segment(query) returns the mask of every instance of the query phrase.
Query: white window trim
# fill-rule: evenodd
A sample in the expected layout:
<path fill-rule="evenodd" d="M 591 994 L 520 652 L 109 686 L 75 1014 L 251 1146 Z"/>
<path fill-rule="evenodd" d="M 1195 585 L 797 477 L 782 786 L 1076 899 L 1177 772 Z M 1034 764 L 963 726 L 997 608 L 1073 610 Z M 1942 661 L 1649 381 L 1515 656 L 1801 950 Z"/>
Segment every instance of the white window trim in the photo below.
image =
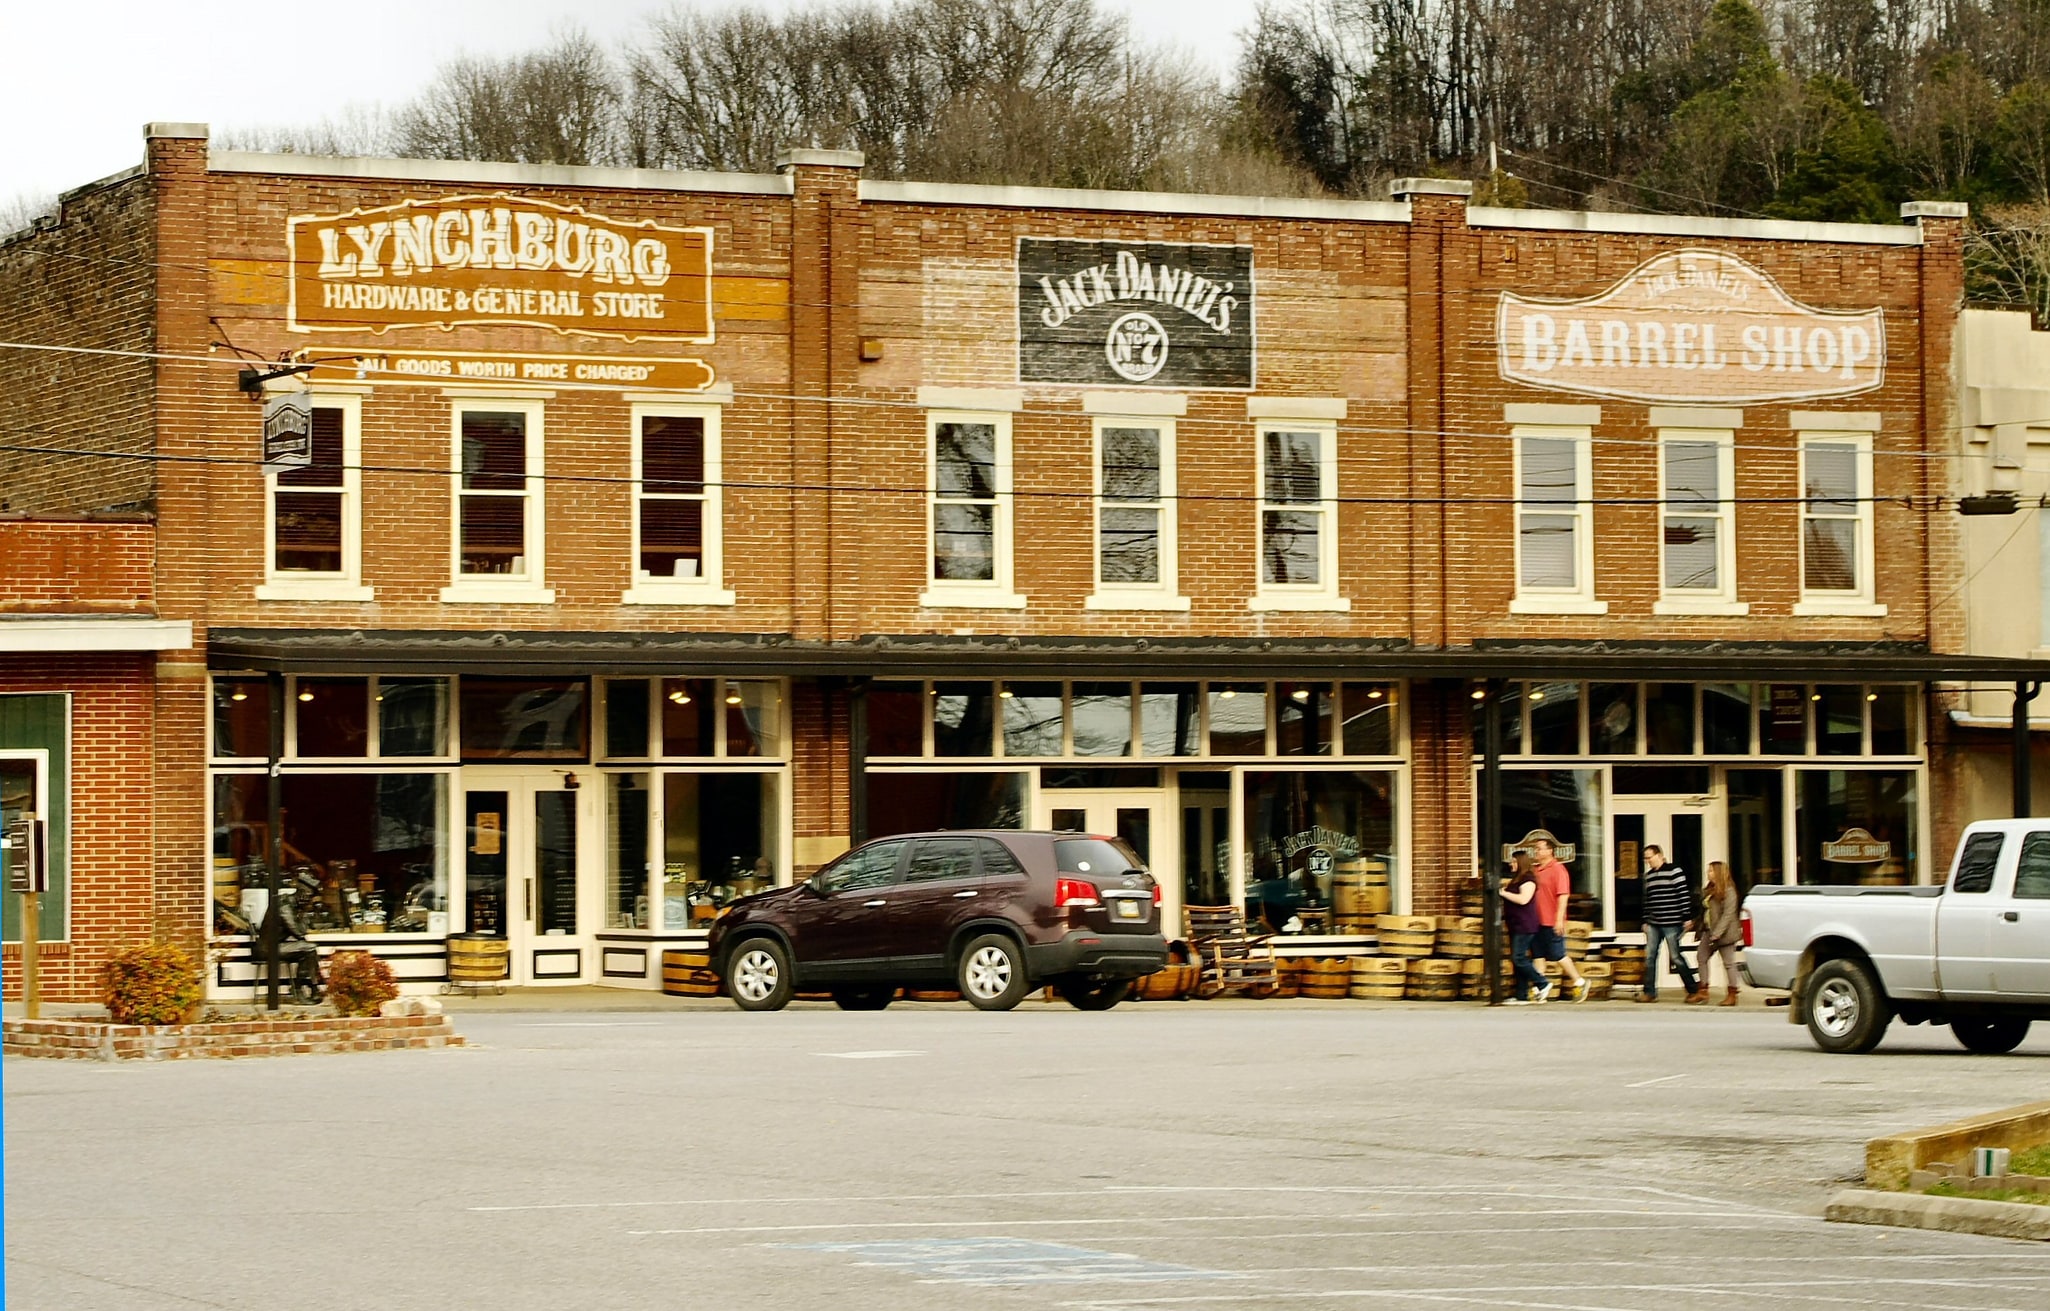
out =
<path fill-rule="evenodd" d="M 556 598 L 555 590 L 545 587 L 545 525 L 546 519 L 544 402 L 533 399 L 504 399 L 483 395 L 452 396 L 450 410 L 451 457 L 449 565 L 451 584 L 440 590 L 439 599 L 446 604 L 553 604 Z M 524 528 L 526 572 L 523 576 L 490 577 L 461 575 L 462 417 L 471 411 L 520 413 L 526 416 L 527 454 Z"/>
<path fill-rule="evenodd" d="M 1661 426 L 1658 433 L 1659 561 L 1660 598 L 1653 606 L 1656 615 L 1748 616 L 1750 606 L 1737 598 L 1735 523 L 1733 492 L 1734 466 L 1734 432 L 1728 428 Z M 1719 586 L 1712 589 L 1676 589 L 1666 586 L 1665 518 L 1676 513 L 1695 518 L 1714 518 L 1717 522 L 1717 574 Z M 1668 443 L 1712 444 L 1716 447 L 1718 500 L 1706 508 L 1692 502 L 1680 507 L 1670 502 L 1666 478 L 1667 470 L 1666 451 Z"/>
<path fill-rule="evenodd" d="M 623 604 L 729 606 L 736 604 L 735 592 L 723 587 L 723 489 L 722 406 L 714 404 L 647 403 L 631 405 L 632 486 L 629 495 L 630 507 L 629 572 L 633 582 L 620 596 Z M 649 417 L 698 417 L 704 421 L 700 576 L 693 579 L 658 578 L 640 571 L 639 556 L 643 469 L 642 454 L 643 420 Z"/>
<path fill-rule="evenodd" d="M 255 598 L 261 601 L 367 602 L 376 599 L 374 589 L 361 583 L 361 396 L 315 393 L 310 398 L 314 407 L 339 409 L 342 413 L 341 553 L 343 569 L 335 572 L 279 571 L 276 567 L 276 505 L 279 469 L 267 468 L 264 472 L 264 582 L 255 589 Z"/>
<path fill-rule="evenodd" d="M 1516 590 L 1509 607 L 1509 614 L 1606 616 L 1610 607 L 1595 596 L 1591 458 L 1592 430 L 1588 426 L 1519 424 L 1512 426 L 1512 493 L 1516 501 L 1512 509 L 1513 569 Z M 1576 496 L 1570 512 L 1576 521 L 1575 544 L 1575 572 L 1580 585 L 1572 589 L 1526 589 L 1523 583 L 1521 521 L 1526 507 L 1521 503 L 1523 440 L 1527 438 L 1569 440 L 1575 443 Z M 1556 514 L 1562 511 L 1549 508 L 1537 513 Z"/>
<path fill-rule="evenodd" d="M 1260 418 L 1255 425 L 1255 446 L 1252 463 L 1256 478 L 1253 529 L 1255 595 L 1246 604 L 1252 612 L 1350 612 L 1351 600 L 1341 594 L 1338 572 L 1337 431 L 1335 418 Z M 1266 499 L 1265 437 L 1271 432 L 1304 432 L 1317 434 L 1319 446 L 1320 496 L 1315 508 L 1323 515 L 1319 541 L 1319 582 L 1315 584 L 1278 584 L 1264 581 L 1264 518 L 1271 505 Z M 1275 509 L 1302 509 L 1301 503 L 1273 503 Z"/>
<path fill-rule="evenodd" d="M 1797 431 L 1799 492 L 1798 539 L 1800 592 L 1792 613 L 1798 617 L 1885 617 L 1889 607 L 1876 603 L 1875 534 L 1872 494 L 1873 477 L 1872 436 L 1869 431 L 1805 428 Z M 1856 519 L 1858 589 L 1837 591 L 1814 590 L 1807 587 L 1806 552 L 1806 524 L 1808 520 L 1806 462 L 1810 444 L 1850 445 L 1855 451 L 1857 512 Z"/>
<path fill-rule="evenodd" d="M 1014 592 L 1011 414 L 1002 410 L 928 410 L 925 431 L 926 480 L 924 573 L 927 581 L 917 603 L 928 608 L 1024 609 L 1029 599 Z M 933 577 L 935 508 L 937 504 L 936 429 L 942 423 L 987 424 L 995 428 L 995 504 L 993 546 L 993 578 L 989 581 L 940 579 Z"/>
<path fill-rule="evenodd" d="M 1092 423 L 1092 468 L 1094 512 L 1091 544 L 1093 591 L 1084 601 L 1084 609 L 1103 611 L 1189 611 L 1191 600 L 1178 591 L 1178 514 L 1175 423 L 1172 418 L 1155 415 L 1106 413 L 1097 412 Z M 1148 428 L 1158 432 L 1160 493 L 1157 508 L 1159 513 L 1158 582 L 1106 584 L 1101 577 L 1102 553 L 1101 518 L 1105 505 L 1103 482 L 1103 433 L 1105 428 Z"/>

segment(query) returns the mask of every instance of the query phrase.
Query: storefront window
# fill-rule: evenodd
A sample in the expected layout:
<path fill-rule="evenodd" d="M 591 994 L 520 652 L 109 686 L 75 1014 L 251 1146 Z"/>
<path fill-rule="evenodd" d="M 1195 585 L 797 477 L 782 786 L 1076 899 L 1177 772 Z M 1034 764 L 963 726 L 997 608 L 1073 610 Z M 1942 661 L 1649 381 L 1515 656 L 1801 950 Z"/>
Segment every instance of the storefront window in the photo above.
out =
<path fill-rule="evenodd" d="M 650 685 L 646 679 L 613 679 L 603 684 L 605 737 L 604 755 L 611 758 L 643 758 L 649 755 L 650 715 L 649 701 Z"/>
<path fill-rule="evenodd" d="M 1060 756 L 1063 749 L 1063 693 L 1060 683 L 1005 683 L 1000 694 L 1005 755 L 1015 757 Z"/>
<path fill-rule="evenodd" d="M 448 678 L 440 677 L 380 678 L 375 694 L 380 756 L 390 758 L 438 757 L 446 755 L 449 694 Z"/>
<path fill-rule="evenodd" d="M 363 758 L 369 753 L 369 682 L 367 678 L 301 677 L 296 680 L 292 706 L 296 755 L 307 758 Z"/>
<path fill-rule="evenodd" d="M 1759 707 L 1759 752 L 1768 755 L 1801 755 L 1807 752 L 1807 689 L 1801 684 L 1770 684 L 1765 687 L 1765 696 Z"/>
<path fill-rule="evenodd" d="M 1635 754 L 1638 750 L 1638 685 L 1632 684 L 1596 683 L 1589 688 L 1589 722 L 1592 754 L 1603 755 Z"/>
<path fill-rule="evenodd" d="M 1524 692 L 1530 703 L 1529 711 L 1532 752 L 1543 755 L 1578 755 L 1581 751 L 1580 716 L 1580 685 L 1569 683 L 1530 684 Z"/>
<path fill-rule="evenodd" d="M 1728 832 L 1727 861 L 1741 891 L 1759 883 L 1779 883 L 1784 881 L 1784 771 L 1779 769 L 1728 769 L 1725 774 Z"/>
<path fill-rule="evenodd" d="M 1709 754 L 1738 755 L 1751 753 L 1751 725 L 1752 687 L 1748 684 L 1704 684 L 1701 689 L 1701 705 L 1703 748 Z"/>
<path fill-rule="evenodd" d="M 1124 683 L 1076 683 L 1073 688 L 1073 750 L 1075 755 L 1117 757 L 1130 756 L 1132 745 L 1132 686 Z"/>
<path fill-rule="evenodd" d="M 724 754 L 729 757 L 771 757 L 782 755 L 780 684 L 772 681 L 728 680 L 724 685 L 723 702 L 726 712 Z"/>
<path fill-rule="evenodd" d="M 1695 751 L 1695 686 L 1691 683 L 1653 683 L 1645 686 L 1644 713 L 1647 754 L 1655 755 L 1690 755 Z"/>
<path fill-rule="evenodd" d="M 1230 856 L 1230 773 L 1182 771 L 1177 779 L 1182 823 L 1183 901 L 1185 905 L 1228 905 L 1231 899 L 1229 890 Z"/>
<path fill-rule="evenodd" d="M 1503 770 L 1502 779 L 1504 841 L 1514 847 L 1539 831 L 1551 834 L 1571 877 L 1570 918 L 1599 924 L 1603 923 L 1604 839 L 1604 803 L 1600 770 L 1587 769 Z M 1490 867 L 1499 867 L 1501 853 L 1496 853 Z"/>
<path fill-rule="evenodd" d="M 1027 774 L 1020 771 L 928 773 L 870 771 L 867 775 L 870 837 L 945 829 L 1022 828 L 1026 820 Z"/>
<path fill-rule="evenodd" d="M 650 819 L 650 775 L 622 773 L 606 776 L 607 798 L 606 835 L 606 888 L 605 927 L 613 929 L 651 929 L 648 891 Z"/>
<path fill-rule="evenodd" d="M 1916 868 L 1916 772 L 1908 770 L 1798 770 L 1796 774 L 1798 882 L 1805 884 L 1903 885 L 1914 880 Z"/>
<path fill-rule="evenodd" d="M 1486 717 L 1491 703 L 1498 717 L 1499 749 L 1502 754 L 1519 754 L 1523 749 L 1526 688 L 1521 682 L 1505 682 L 1498 688 L 1498 695 L 1491 700 L 1485 693 L 1485 686 L 1476 683 L 1468 700 L 1473 753 L 1478 757 L 1486 753 Z M 1543 703 L 1545 688 L 1541 685 L 1533 690 L 1539 705 Z M 1577 721 L 1572 735 L 1577 748 Z M 1352 705 L 1348 701 L 1348 714 Z"/>
<path fill-rule="evenodd" d="M 1871 753 L 1877 755 L 1909 755 L 1917 750 L 1915 689 L 1909 687 L 1895 686 L 1873 686 L 1867 692 L 1871 721 Z"/>
<path fill-rule="evenodd" d="M 583 760 L 588 756 L 587 685 L 584 680 L 545 680 L 464 676 L 460 683 L 462 755 L 469 760 Z"/>
<path fill-rule="evenodd" d="M 714 680 L 706 678 L 664 678 L 661 683 L 660 698 L 662 756 L 671 757 L 710 757 L 716 753 L 716 686 Z"/>
<path fill-rule="evenodd" d="M 1196 756 L 1199 752 L 1200 730 L 1200 700 L 1198 684 L 1141 684 L 1140 711 L 1143 754 L 1152 757 Z"/>
<path fill-rule="evenodd" d="M 996 698 L 991 684 L 977 682 L 935 684 L 933 700 L 934 752 L 936 756 L 987 757 L 993 755 L 994 705 Z"/>
<path fill-rule="evenodd" d="M 285 775 L 282 781 L 281 834 L 284 871 L 300 922 L 312 933 L 447 932 L 447 774 L 382 771 Z M 225 774 L 214 777 L 214 897 L 221 903 L 234 891 L 233 909 L 250 925 L 260 925 L 267 906 L 268 787 L 262 774 Z"/>
<path fill-rule="evenodd" d="M 1817 685 L 1810 696 L 1816 710 L 1817 741 L 1818 755 L 1859 755 L 1863 748 L 1863 724 L 1865 704 L 1862 687 L 1851 685 Z"/>
<path fill-rule="evenodd" d="M 1342 689 L 1342 751 L 1348 755 L 1382 756 L 1395 754 L 1397 740 L 1396 727 L 1398 699 L 1396 685 L 1383 683 L 1346 683 Z"/>
<path fill-rule="evenodd" d="M 708 771 L 700 773 L 671 772 L 663 775 L 663 850 L 662 929 L 674 930 L 707 924 L 734 898 L 775 886 L 780 858 L 780 775 L 750 772 Z"/>
<path fill-rule="evenodd" d="M 922 684 L 876 682 L 867 692 L 867 754 L 873 757 L 918 757 L 924 753 L 924 715 L 927 698 Z"/>
<path fill-rule="evenodd" d="M 1281 683 L 1276 687 L 1277 754 L 1285 756 L 1300 755 L 1327 755 L 1332 753 L 1334 743 L 1333 724 L 1336 708 L 1330 685 L 1319 683 Z"/>
<path fill-rule="evenodd" d="M 1211 684 L 1208 692 L 1210 754 L 1214 756 L 1263 756 L 1267 754 L 1267 685 L 1263 683 L 1243 684 Z"/>
<path fill-rule="evenodd" d="M 1377 884 L 1385 889 L 1396 865 L 1395 774 L 1391 771 L 1324 771 L 1247 771 L 1244 776 L 1244 821 L 1249 863 L 1244 902 L 1247 921 L 1259 931 L 1322 933 L 1333 928 L 1334 901 L 1346 903 L 1337 910 L 1352 910 L 1354 892 Z"/>
<path fill-rule="evenodd" d="M 268 679 L 261 677 L 216 677 L 213 681 L 214 756 L 233 758 L 263 758 L 269 755 L 270 692 Z"/>

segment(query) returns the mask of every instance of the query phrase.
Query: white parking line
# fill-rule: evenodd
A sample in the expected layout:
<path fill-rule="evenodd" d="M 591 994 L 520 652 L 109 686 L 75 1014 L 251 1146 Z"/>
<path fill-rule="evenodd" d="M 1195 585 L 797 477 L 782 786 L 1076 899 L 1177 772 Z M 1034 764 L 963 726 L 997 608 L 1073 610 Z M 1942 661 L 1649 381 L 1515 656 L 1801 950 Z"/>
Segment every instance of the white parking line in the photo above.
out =
<path fill-rule="evenodd" d="M 1682 1073 L 1625 1084 L 1626 1088 L 1633 1089 L 1646 1087 L 1691 1077 L 1686 1073 Z"/>
<path fill-rule="evenodd" d="M 1942 1288 L 1961 1291 L 1967 1287 L 1996 1291 L 2001 1285 L 1979 1278 L 1941 1280 L 1897 1277 L 1848 1277 L 1823 1280 L 1788 1280 L 1703 1283 L 1612 1283 L 1536 1286 L 1527 1283 L 1458 1287 L 1393 1287 L 1316 1290 L 1267 1290 L 1259 1295 L 1262 1300 L 1407 1299 L 1437 1302 L 1467 1302 L 1551 1311 L 1631 1311 L 1611 1304 L 1522 1300 L 1505 1295 L 1556 1293 L 1565 1296 L 1586 1296 L 1590 1294 L 1714 1295 L 1761 1297 L 1873 1305 L 1872 1297 L 1838 1298 L 1807 1290 L 1854 1288 L 1868 1289 L 1875 1285 Z M 1061 1305 L 1100 1311 L 1126 1307 L 1181 1306 L 1244 1301 L 1244 1293 L 1229 1295 L 1179 1295 L 1110 1299 L 1092 1298 L 1066 1302 Z M 1922 1303 L 1930 1311 L 2039 1311 L 2040 1302 L 2027 1307 L 1974 1303 Z"/>
<path fill-rule="evenodd" d="M 812 1053 L 814 1056 L 854 1060 L 873 1059 L 883 1059 L 924 1055 L 926 1052 L 915 1050 L 870 1050 L 866 1051 L 831 1052 Z"/>

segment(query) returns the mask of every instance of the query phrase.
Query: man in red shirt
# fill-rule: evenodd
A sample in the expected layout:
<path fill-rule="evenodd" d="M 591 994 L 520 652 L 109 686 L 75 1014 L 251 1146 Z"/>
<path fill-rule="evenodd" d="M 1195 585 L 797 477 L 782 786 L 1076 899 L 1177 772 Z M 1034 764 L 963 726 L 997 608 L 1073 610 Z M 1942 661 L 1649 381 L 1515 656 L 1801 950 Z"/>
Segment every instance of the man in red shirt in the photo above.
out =
<path fill-rule="evenodd" d="M 1559 961 L 1572 989 L 1572 1000 L 1579 1003 L 1587 998 L 1591 987 L 1567 954 L 1563 929 L 1567 916 L 1567 906 L 1571 888 L 1569 875 L 1563 863 L 1558 860 L 1554 843 L 1549 838 L 1537 838 L 1533 844 L 1540 930 L 1533 943 L 1534 953 L 1541 959 Z M 1539 994 L 1538 1001 L 1549 1000 L 1551 990 L 1549 985 Z"/>

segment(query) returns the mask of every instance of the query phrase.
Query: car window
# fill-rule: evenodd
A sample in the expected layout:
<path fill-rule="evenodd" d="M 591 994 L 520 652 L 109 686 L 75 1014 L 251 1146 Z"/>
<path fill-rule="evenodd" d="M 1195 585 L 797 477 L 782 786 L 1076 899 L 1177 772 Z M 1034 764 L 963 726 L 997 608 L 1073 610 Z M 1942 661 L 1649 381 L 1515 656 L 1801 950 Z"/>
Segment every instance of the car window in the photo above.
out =
<path fill-rule="evenodd" d="M 823 889 L 831 894 L 883 887 L 895 882 L 898 862 L 906 844 L 898 840 L 873 844 L 856 850 L 817 876 Z"/>
<path fill-rule="evenodd" d="M 920 839 L 914 847 L 904 882 L 911 883 L 972 879 L 975 874 L 974 864 L 976 845 L 972 838 Z"/>
<path fill-rule="evenodd" d="M 979 842 L 984 878 L 1008 878 L 1023 877 L 1024 870 L 1010 849 L 1000 841 L 984 838 Z"/>
<path fill-rule="evenodd" d="M 1996 832 L 1984 832 L 1974 835 L 1969 839 L 1959 857 L 1951 889 L 1953 893 L 1975 894 L 1988 892 L 1991 888 L 1995 872 L 2004 844 L 2004 835 Z"/>
<path fill-rule="evenodd" d="M 1074 839 L 1057 839 L 1054 843 L 1057 868 L 1062 872 L 1098 875 L 1115 875 L 1131 870 L 1144 870 L 1144 865 L 1121 841 L 1101 838 L 1078 838 Z"/>
<path fill-rule="evenodd" d="M 2019 857 L 2014 892 L 2015 898 L 2050 899 L 2050 832 L 2030 833 L 2024 840 Z"/>

